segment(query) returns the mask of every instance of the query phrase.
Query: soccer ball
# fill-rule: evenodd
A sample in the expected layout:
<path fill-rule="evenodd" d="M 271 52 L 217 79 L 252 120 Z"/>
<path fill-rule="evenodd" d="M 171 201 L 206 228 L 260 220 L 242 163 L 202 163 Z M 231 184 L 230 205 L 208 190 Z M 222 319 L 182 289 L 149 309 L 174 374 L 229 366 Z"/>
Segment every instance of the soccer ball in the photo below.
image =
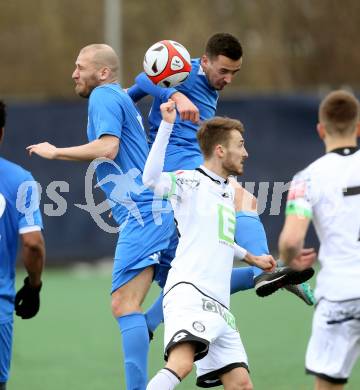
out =
<path fill-rule="evenodd" d="M 173 87 L 185 81 L 187 78 L 191 70 L 191 60 L 190 55 L 186 48 L 177 42 L 170 40 L 164 40 L 156 43 L 149 48 L 145 54 L 143 65 L 145 72 L 153 83 L 162 87 Z"/>

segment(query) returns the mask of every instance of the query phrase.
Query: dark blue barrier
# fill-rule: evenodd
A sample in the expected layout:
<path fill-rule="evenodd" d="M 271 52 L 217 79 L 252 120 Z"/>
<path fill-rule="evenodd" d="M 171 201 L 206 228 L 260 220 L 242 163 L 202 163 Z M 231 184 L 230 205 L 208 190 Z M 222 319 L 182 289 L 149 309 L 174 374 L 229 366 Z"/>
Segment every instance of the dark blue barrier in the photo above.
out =
<path fill-rule="evenodd" d="M 86 132 L 87 107 L 86 101 L 78 101 L 17 104 L 8 104 L 8 120 L 5 139 L 0 152 L 2 156 L 22 165 L 31 172 L 42 187 L 41 209 L 57 208 L 50 192 L 46 193 L 48 185 L 54 180 L 68 182 L 68 191 L 60 194 L 67 203 L 67 211 L 61 216 L 44 216 L 45 233 L 49 261 L 66 262 L 74 260 L 89 260 L 113 255 L 116 235 L 103 232 L 95 223 L 88 213 L 76 207 L 75 204 L 84 204 L 84 178 L 88 164 L 75 162 L 42 160 L 36 156 L 29 158 L 25 150 L 26 145 L 46 141 L 61 147 L 81 144 L 87 141 Z M 249 158 L 245 165 L 245 173 L 241 179 L 250 189 L 255 188 L 255 195 L 259 194 L 260 209 L 264 209 L 261 215 L 268 235 L 269 245 L 272 249 L 277 249 L 277 238 L 282 226 L 285 197 L 281 183 L 289 182 L 294 173 L 301 169 L 323 153 L 323 147 L 316 134 L 317 113 L 318 99 L 306 96 L 273 96 L 259 97 L 240 96 L 232 99 L 220 99 L 218 114 L 240 119 L 244 123 L 246 131 L 245 137 Z M 312 245 L 316 242 L 313 233 L 308 240 Z M 103 198 L 99 190 L 96 197 L 100 202 Z M 145 112 L 147 105 L 140 107 Z"/>

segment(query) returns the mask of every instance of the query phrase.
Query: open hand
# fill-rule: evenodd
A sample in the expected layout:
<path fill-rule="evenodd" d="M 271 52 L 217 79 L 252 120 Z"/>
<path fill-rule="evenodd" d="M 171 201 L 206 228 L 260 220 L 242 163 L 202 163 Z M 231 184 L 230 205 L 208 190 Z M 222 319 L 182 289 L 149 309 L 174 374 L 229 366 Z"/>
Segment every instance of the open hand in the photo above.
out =
<path fill-rule="evenodd" d="M 26 149 L 29 153 L 30 156 L 34 153 L 40 156 L 41 157 L 48 159 L 55 159 L 57 155 L 57 148 L 53 145 L 47 142 L 43 142 L 43 143 L 36 144 L 28 146 Z"/>

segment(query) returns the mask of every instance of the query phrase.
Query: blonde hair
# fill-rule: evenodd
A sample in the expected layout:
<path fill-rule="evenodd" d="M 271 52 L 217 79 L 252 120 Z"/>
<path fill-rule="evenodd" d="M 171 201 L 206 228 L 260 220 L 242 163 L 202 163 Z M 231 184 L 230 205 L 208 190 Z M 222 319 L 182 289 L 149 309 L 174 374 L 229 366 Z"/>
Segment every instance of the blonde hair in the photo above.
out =
<path fill-rule="evenodd" d="M 244 127 L 242 123 L 238 120 L 233 119 L 225 117 L 215 117 L 209 120 L 204 121 L 197 133 L 197 138 L 202 152 L 205 158 L 210 158 L 216 145 L 221 144 L 227 146 L 230 136 L 232 130 L 236 130 L 243 134 L 244 132 Z"/>

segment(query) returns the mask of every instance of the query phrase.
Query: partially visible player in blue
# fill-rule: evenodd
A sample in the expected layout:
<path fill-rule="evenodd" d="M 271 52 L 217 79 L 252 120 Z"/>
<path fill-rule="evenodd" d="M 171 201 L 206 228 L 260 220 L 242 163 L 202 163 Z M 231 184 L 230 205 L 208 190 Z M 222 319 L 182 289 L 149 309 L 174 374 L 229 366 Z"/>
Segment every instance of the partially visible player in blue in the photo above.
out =
<path fill-rule="evenodd" d="M 5 390 L 9 375 L 13 334 L 13 318 L 14 308 L 17 315 L 24 319 L 33 318 L 38 312 L 40 305 L 41 276 L 45 257 L 45 246 L 42 234 L 42 220 L 38 205 L 39 197 L 37 191 L 37 185 L 30 173 L 19 166 L 3 158 L 0 158 L 0 390 Z M 22 257 L 28 275 L 25 279 L 23 287 L 15 295 L 15 270 L 19 236 L 21 237 Z M 0 143 L 3 139 L 6 114 L 4 102 L 0 101 Z"/>
<path fill-rule="evenodd" d="M 88 161 L 98 160 L 94 162 L 98 180 L 112 208 L 112 215 L 121 229 L 115 252 L 112 285 L 112 312 L 118 323 L 122 336 L 127 390 L 142 390 L 146 388 L 147 378 L 147 359 L 149 340 L 147 325 L 141 307 L 158 267 L 160 251 L 167 249 L 174 229 L 173 216 L 169 211 L 163 215 L 161 225 L 155 225 L 152 207 L 153 194 L 142 185 L 142 173 L 149 150 L 140 115 L 131 99 L 123 90 L 118 82 L 119 59 L 112 48 L 103 44 L 94 44 L 85 47 L 80 51 L 72 77 L 76 84 L 75 89 L 78 95 L 89 99 L 87 132 L 89 143 L 74 147 L 58 148 L 46 142 L 28 147 L 30 154 L 35 153 L 44 158 L 53 159 Z"/>
<path fill-rule="evenodd" d="M 225 33 L 217 33 L 209 38 L 205 49 L 205 53 L 201 58 L 191 59 L 192 69 L 186 81 L 174 88 L 163 88 L 155 86 L 143 72 L 136 77 L 136 84 L 127 90 L 128 94 L 136 102 L 146 95 L 152 95 L 154 99 L 149 116 L 149 139 L 150 145 L 153 143 L 161 121 L 160 104 L 165 102 L 170 98 L 176 102 L 178 114 L 169 142 L 166 152 L 164 170 L 172 172 L 181 169 L 194 169 L 202 164 L 203 158 L 196 137 L 199 126 L 197 122 L 206 120 L 215 116 L 220 91 L 232 82 L 233 78 L 241 69 L 243 52 L 239 40 L 231 34 Z M 272 273 L 265 273 L 256 267 L 235 268 L 232 275 L 232 292 L 255 288 L 258 295 L 263 296 L 270 294 L 280 288 L 286 286 L 303 299 L 308 304 L 312 304 L 310 296 L 300 289 L 290 284 L 286 268 L 280 268 Z M 237 221 L 236 232 L 237 243 L 257 255 L 268 254 L 268 249 L 265 231 L 256 211 L 239 208 L 237 214 Z M 161 296 L 158 301 L 150 310 L 147 315 L 149 327 L 151 331 L 157 326 L 161 307 L 160 308 Z"/>

